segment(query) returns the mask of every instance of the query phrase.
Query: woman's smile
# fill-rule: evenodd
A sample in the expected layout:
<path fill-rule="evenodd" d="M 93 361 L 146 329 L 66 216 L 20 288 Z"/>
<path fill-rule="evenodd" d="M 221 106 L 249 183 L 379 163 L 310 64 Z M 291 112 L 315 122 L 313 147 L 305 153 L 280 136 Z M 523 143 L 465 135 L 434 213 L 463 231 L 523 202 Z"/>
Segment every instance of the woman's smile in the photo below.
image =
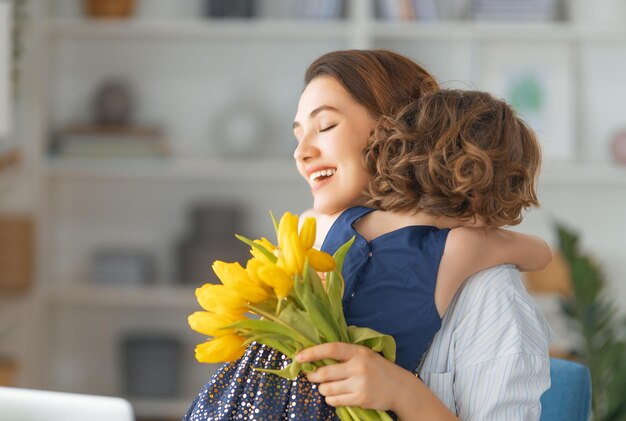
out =
<path fill-rule="evenodd" d="M 299 172 L 309 183 L 314 200 L 314 209 L 323 214 L 331 215 L 341 211 L 361 201 L 369 176 L 362 160 L 362 152 L 367 143 L 370 131 L 374 125 L 374 121 L 363 106 L 356 102 L 340 83 L 331 77 L 319 77 L 311 81 L 301 96 L 293 127 L 298 144 L 294 156 Z"/>

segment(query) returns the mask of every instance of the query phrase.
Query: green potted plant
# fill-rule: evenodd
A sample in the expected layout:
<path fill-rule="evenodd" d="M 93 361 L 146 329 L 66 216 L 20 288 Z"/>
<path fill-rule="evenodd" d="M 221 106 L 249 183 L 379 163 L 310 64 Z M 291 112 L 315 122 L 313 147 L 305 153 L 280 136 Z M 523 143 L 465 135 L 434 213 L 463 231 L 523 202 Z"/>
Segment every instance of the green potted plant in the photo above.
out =
<path fill-rule="evenodd" d="M 562 299 L 562 310 L 577 325 L 581 338 L 576 357 L 590 368 L 592 381 L 592 401 L 593 419 L 597 421 L 626 421 L 626 319 L 618 315 L 615 303 L 611 300 L 606 292 L 606 279 L 599 265 L 589 256 L 580 251 L 578 235 L 561 224 L 557 224 L 560 251 L 564 257 L 570 270 L 573 294 Z"/>

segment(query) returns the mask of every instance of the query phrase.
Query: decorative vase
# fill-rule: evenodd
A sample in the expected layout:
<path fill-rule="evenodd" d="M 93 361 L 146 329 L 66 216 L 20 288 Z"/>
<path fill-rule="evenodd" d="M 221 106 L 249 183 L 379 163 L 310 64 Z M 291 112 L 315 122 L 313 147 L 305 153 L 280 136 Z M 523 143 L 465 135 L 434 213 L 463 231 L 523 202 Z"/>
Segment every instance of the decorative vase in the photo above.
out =
<path fill-rule="evenodd" d="M 85 12 L 89 17 L 96 18 L 127 18 L 133 15 L 135 10 L 136 2 L 135 0 L 84 0 L 84 8 Z"/>
<path fill-rule="evenodd" d="M 613 158 L 615 162 L 622 165 L 626 165 L 626 130 L 622 130 L 615 135 L 612 141 L 611 146 Z"/>

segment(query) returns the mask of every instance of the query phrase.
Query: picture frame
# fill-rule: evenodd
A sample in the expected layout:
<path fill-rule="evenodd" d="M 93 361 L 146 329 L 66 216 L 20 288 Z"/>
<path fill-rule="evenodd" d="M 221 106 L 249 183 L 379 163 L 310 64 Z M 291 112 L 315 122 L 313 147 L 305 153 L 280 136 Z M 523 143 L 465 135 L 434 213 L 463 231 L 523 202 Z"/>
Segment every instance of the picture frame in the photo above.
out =
<path fill-rule="evenodd" d="M 574 92 L 573 57 L 571 51 L 566 45 L 554 44 L 493 43 L 484 47 L 481 56 L 481 88 L 507 101 L 534 130 L 542 146 L 544 162 L 572 162 L 576 157 L 576 143 L 574 121 Z"/>

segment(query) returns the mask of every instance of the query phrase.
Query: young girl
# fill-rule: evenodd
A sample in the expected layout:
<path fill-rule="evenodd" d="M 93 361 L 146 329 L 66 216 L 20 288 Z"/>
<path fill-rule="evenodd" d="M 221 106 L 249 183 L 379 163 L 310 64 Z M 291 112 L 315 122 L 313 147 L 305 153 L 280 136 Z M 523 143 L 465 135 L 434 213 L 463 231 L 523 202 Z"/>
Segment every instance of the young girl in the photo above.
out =
<path fill-rule="evenodd" d="M 402 150 L 381 147 L 384 136 L 394 139 L 391 120 L 384 119 L 374 134 L 372 145 L 366 150 L 369 161 L 381 166 L 372 178 L 363 164 L 362 154 L 378 118 L 389 110 L 376 101 L 375 84 L 386 79 L 374 77 L 376 72 L 390 76 L 402 74 L 402 67 L 412 70 L 411 77 L 418 80 L 419 94 L 436 90 L 436 85 L 425 71 L 403 57 L 384 52 L 347 52 L 331 66 L 329 59 L 314 63 L 309 69 L 294 124 L 294 132 L 299 143 L 295 156 L 300 173 L 309 181 L 314 199 L 314 213 L 322 222 L 334 220 L 322 248 L 331 253 L 352 236 L 358 236 L 344 263 L 345 290 L 344 309 L 349 324 L 371 327 L 394 336 L 397 343 L 397 365 L 408 371 L 415 370 L 430 341 L 440 326 L 441 317 L 454 294 L 466 277 L 482 269 L 502 263 L 515 263 L 523 269 L 539 269 L 549 261 L 549 250 L 540 239 L 504 231 L 463 228 L 449 229 L 467 224 L 501 225 L 506 222 L 518 222 L 522 208 L 535 204 L 533 185 L 539 162 L 539 151 L 532 133 L 524 128 L 524 143 L 514 136 L 499 137 L 499 150 L 511 149 L 531 158 L 515 183 L 508 184 L 517 194 L 512 203 L 498 202 L 503 208 L 485 213 L 500 193 L 493 181 L 480 189 L 471 189 L 474 178 L 489 178 L 483 167 L 491 164 L 499 169 L 505 162 L 491 163 L 492 157 L 473 165 L 463 164 L 475 149 L 481 148 L 476 139 L 468 140 L 469 150 L 460 149 L 454 154 L 439 157 L 442 170 L 448 164 L 457 169 L 452 160 L 460 160 L 458 180 L 465 181 L 466 189 L 454 192 L 465 197 L 465 202 L 453 201 L 443 208 L 448 189 L 443 170 L 427 185 L 415 186 L 411 171 L 402 173 L 395 161 L 421 157 L 405 155 Z M 224 366 L 203 389 L 185 419 L 335 419 L 334 411 L 319 394 L 316 387 L 302 375 L 294 382 L 256 371 L 252 367 L 281 368 L 288 363 L 285 357 L 265 346 L 253 344 L 239 361 Z M 364 190 L 371 181 L 371 203 L 384 211 L 349 206 L 365 203 Z M 341 382 L 326 382 L 323 387 L 342 397 Z M 440 199 L 436 206 L 425 206 L 421 198 Z M 381 408 L 404 413 L 401 406 L 388 405 Z M 418 96 L 413 93 L 396 100 L 404 103 Z M 515 118 L 510 118 L 509 125 L 522 124 Z M 310 376 L 324 376 L 324 371 L 319 370 Z M 510 154 L 506 159 L 518 159 L 518 155 Z M 387 76 L 388 87 L 395 82 Z M 346 77 L 339 78 L 334 74 L 342 72 Z M 390 202 L 380 199 L 395 196 Z"/>

